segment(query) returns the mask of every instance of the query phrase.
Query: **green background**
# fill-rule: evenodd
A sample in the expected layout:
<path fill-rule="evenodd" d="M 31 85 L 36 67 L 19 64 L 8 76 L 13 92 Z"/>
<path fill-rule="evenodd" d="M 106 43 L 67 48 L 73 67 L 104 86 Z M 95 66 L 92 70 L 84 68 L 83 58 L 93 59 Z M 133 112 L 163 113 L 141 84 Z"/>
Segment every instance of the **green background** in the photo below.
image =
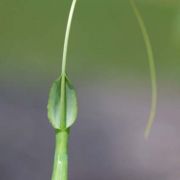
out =
<path fill-rule="evenodd" d="M 94 1 L 83 0 L 78 3 L 72 27 L 68 57 L 68 70 L 71 75 L 75 77 L 109 76 L 121 78 L 122 73 L 128 76 L 148 76 L 148 63 L 143 40 L 138 25 L 130 7 L 128 1 L 119 1 L 115 0 L 111 1 L 102 0 Z M 46 0 L 42 1 L 37 1 L 33 0 L 29 1 L 18 0 L 14 1 L 9 1 L 1 0 L 0 5 L 0 64 L 1 79 L 14 77 L 14 81 L 32 81 L 40 79 L 44 81 L 59 74 L 61 63 L 62 51 L 65 29 L 70 3 L 70 1 L 62 1 L 52 0 L 51 2 Z M 179 42 L 180 38 L 179 21 L 179 7 L 177 1 L 159 1 L 149 2 L 141 1 L 138 5 L 141 11 L 151 39 L 154 51 L 158 73 L 160 78 L 178 80 L 179 72 Z"/>

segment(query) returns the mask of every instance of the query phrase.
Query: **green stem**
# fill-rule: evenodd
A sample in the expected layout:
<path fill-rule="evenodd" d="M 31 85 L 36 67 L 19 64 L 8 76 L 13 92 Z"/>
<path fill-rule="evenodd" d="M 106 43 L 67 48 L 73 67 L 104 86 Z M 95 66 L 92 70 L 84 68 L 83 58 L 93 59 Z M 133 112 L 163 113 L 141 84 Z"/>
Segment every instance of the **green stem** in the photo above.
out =
<path fill-rule="evenodd" d="M 66 78 L 64 74 L 62 74 L 61 81 L 61 95 L 60 104 L 61 104 L 60 108 L 61 106 L 60 110 L 61 118 L 60 116 L 61 120 L 61 127 L 59 128 L 64 129 L 66 128 L 66 87 L 65 78 Z"/>
<path fill-rule="evenodd" d="M 69 129 L 65 130 L 56 130 L 56 145 L 55 149 L 54 164 L 53 169 L 52 180 L 68 180 L 68 145 Z"/>
<path fill-rule="evenodd" d="M 136 5 L 134 0 L 130 0 L 131 5 L 134 11 L 134 13 L 138 21 L 143 37 L 146 47 L 149 63 L 150 71 L 151 81 L 152 93 L 151 108 L 149 116 L 147 125 L 145 129 L 145 138 L 148 138 L 149 135 L 153 125 L 156 113 L 157 105 L 157 84 L 156 71 L 154 57 L 152 48 L 149 36 L 146 29 L 144 22 L 138 9 Z"/>
<path fill-rule="evenodd" d="M 63 52 L 62 67 L 62 74 L 65 74 L 66 70 L 66 65 L 67 53 L 69 38 L 70 31 L 71 27 L 72 21 L 73 16 L 75 7 L 76 5 L 77 0 L 73 0 L 72 3 L 68 19 L 66 30 L 64 44 Z"/>
<path fill-rule="evenodd" d="M 57 130 L 55 131 L 56 137 L 55 154 L 54 159 L 54 163 L 52 176 L 51 180 L 68 180 L 68 147 L 69 129 L 64 128 L 66 127 L 66 122 L 65 118 L 66 118 L 65 98 L 66 94 L 65 93 L 65 83 L 66 65 L 67 53 L 69 37 L 72 21 L 73 16 L 75 7 L 77 0 L 73 0 L 69 14 L 66 30 L 64 44 L 63 52 L 62 65 L 62 70 L 61 89 L 61 111 L 60 109 L 61 115 L 61 119 L 62 123 L 61 124 L 61 129 L 63 130 Z"/>

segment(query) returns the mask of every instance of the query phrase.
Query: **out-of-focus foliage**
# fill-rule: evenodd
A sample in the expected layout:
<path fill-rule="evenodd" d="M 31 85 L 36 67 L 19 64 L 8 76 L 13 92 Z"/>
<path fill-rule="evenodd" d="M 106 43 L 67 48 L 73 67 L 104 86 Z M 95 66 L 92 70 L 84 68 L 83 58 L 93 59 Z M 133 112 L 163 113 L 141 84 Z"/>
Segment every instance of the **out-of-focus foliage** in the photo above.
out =
<path fill-rule="evenodd" d="M 133 78 L 135 76 L 143 77 L 149 75 L 147 58 L 139 28 L 135 19 L 128 1 L 124 0 L 119 1 L 115 0 L 110 1 L 108 0 L 79 0 L 72 28 L 68 58 L 68 66 L 69 72 L 79 76 L 85 68 L 86 72 L 83 77 L 86 78 L 93 75 L 104 76 L 114 76 L 121 77 L 128 76 Z M 61 1 L 55 0 L 51 1 L 45 0 L 33 0 L 29 1 L 15 0 L 0 0 L 0 77 L 12 80 L 12 76 L 16 79 L 22 80 L 30 82 L 40 79 L 46 79 L 49 77 L 56 77 L 59 71 L 62 54 L 62 48 L 68 11 L 70 6 L 70 1 L 63 0 Z M 142 14 L 150 36 L 155 54 L 156 63 L 158 71 L 158 78 L 171 79 L 179 81 L 180 73 L 180 56 L 178 52 L 177 43 L 180 36 L 179 30 L 179 2 L 176 0 L 136 0 Z M 96 66 L 91 66 L 96 62 Z"/>

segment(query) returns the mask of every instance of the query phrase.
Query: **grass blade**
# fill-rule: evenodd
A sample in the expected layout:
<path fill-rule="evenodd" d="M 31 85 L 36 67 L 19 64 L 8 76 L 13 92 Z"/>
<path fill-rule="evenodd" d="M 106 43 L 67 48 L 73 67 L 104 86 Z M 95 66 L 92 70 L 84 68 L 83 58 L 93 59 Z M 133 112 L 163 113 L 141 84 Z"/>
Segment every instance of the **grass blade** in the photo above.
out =
<path fill-rule="evenodd" d="M 154 57 L 152 48 L 149 36 L 145 26 L 144 22 L 140 13 L 138 9 L 134 0 L 130 0 L 130 3 L 133 9 L 135 15 L 139 24 L 143 37 L 145 44 L 147 52 L 149 64 L 151 80 L 152 92 L 151 108 L 148 120 L 148 122 L 145 129 L 144 135 L 146 139 L 148 138 L 154 122 L 156 114 L 157 104 L 157 84 L 156 71 Z"/>

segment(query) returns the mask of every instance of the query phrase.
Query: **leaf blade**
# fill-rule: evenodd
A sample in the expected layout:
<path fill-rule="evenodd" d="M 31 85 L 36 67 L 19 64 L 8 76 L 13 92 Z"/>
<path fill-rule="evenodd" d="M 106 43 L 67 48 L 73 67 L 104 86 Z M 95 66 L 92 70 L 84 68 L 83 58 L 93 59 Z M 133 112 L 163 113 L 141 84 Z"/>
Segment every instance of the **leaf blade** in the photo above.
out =
<path fill-rule="evenodd" d="M 48 111 L 48 117 L 49 121 L 54 128 L 60 130 L 69 128 L 73 125 L 77 118 L 78 110 L 77 103 L 77 99 L 76 92 L 72 85 L 66 75 L 65 78 L 65 84 L 64 89 L 65 87 L 65 92 L 64 97 L 61 97 L 61 90 L 62 82 L 61 84 L 62 77 L 62 75 L 59 79 L 55 80 L 52 86 L 49 94 L 49 98 L 47 107 Z M 65 102 L 64 100 L 62 105 L 61 101 L 61 98 L 64 98 Z M 65 114 L 64 119 L 62 119 L 62 115 L 63 113 Z M 61 109 L 63 108 L 65 112 L 61 112 Z M 63 127 L 62 125 L 63 123 Z"/>

